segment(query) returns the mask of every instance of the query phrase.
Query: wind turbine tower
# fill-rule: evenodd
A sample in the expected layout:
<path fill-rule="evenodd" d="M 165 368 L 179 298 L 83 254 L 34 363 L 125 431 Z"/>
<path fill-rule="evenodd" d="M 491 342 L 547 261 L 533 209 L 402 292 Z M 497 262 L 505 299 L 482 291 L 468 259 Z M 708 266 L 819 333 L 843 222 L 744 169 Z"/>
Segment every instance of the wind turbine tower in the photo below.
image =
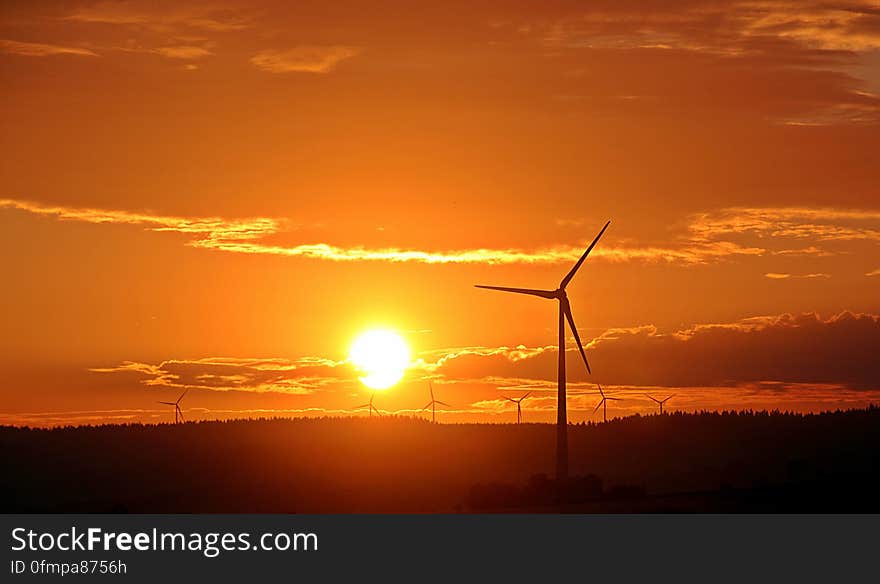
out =
<path fill-rule="evenodd" d="M 502 396 L 507 400 L 511 402 L 516 404 L 517 408 L 517 424 L 522 423 L 522 417 L 521 402 L 532 392 L 528 392 L 517 399 L 511 398 L 506 396 Z"/>
<path fill-rule="evenodd" d="M 370 419 L 375 411 L 377 416 L 381 416 L 379 411 L 373 404 L 374 397 L 376 392 L 373 392 L 368 403 L 360 405 L 356 409 L 368 408 L 369 415 Z"/>
<path fill-rule="evenodd" d="M 159 401 L 158 403 L 165 405 L 169 405 L 174 407 L 175 421 L 175 425 L 179 421 L 185 421 L 183 416 L 182 411 L 179 405 L 181 401 L 188 391 L 188 389 L 183 392 L 178 399 L 174 402 Z"/>
<path fill-rule="evenodd" d="M 656 403 L 659 407 L 659 414 L 663 415 L 663 409 L 665 402 L 675 396 L 675 394 L 669 396 L 661 400 L 659 400 L 648 394 L 644 394 L 650 399 Z"/>
<path fill-rule="evenodd" d="M 597 384 L 600 393 L 602 397 L 599 403 L 594 410 L 592 414 L 595 414 L 601 406 L 603 409 L 603 422 L 607 422 L 607 401 L 623 401 L 619 398 L 612 397 L 610 396 L 606 396 L 601 386 Z"/>
<path fill-rule="evenodd" d="M 435 399 L 433 390 L 433 386 L 431 382 L 429 382 L 430 400 L 427 405 L 422 408 L 422 411 L 426 410 L 429 407 L 431 407 L 432 417 L 432 423 L 436 423 L 436 406 L 437 404 L 448 407 L 452 407 L 447 404 L 441 401 Z"/>
<path fill-rule="evenodd" d="M 536 296 L 541 298 L 558 301 L 559 305 L 558 318 L 558 374 L 557 419 L 556 472 L 557 479 L 563 481 L 568 478 L 568 456 L 565 361 L 565 327 L 566 319 L 573 335 L 588 372 L 591 373 L 589 365 L 575 324 L 566 292 L 566 288 L 598 241 L 610 224 L 609 220 L 573 267 L 565 276 L 555 290 L 530 289 L 494 286 L 479 285 L 475 287 L 492 290 Z"/>

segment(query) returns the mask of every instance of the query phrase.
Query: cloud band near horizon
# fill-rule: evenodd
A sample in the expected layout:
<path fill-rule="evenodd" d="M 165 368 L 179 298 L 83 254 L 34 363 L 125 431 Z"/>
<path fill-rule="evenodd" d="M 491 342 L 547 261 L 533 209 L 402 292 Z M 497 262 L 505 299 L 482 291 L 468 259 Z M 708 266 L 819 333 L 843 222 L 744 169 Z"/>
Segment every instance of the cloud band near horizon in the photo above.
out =
<path fill-rule="evenodd" d="M 880 315 L 844 312 L 825 318 L 813 313 L 752 317 L 733 322 L 700 324 L 664 333 L 652 325 L 608 329 L 585 344 L 594 366 L 600 366 L 603 373 L 589 377 L 579 364 L 576 349 L 569 345 L 567 353 L 571 360 L 568 378 L 572 389 L 591 387 L 596 381 L 610 385 L 677 388 L 686 387 L 734 387 L 747 384 L 778 390 L 788 384 L 829 384 L 856 390 L 880 390 L 877 381 L 880 371 L 873 348 L 880 345 Z M 94 373 L 131 375 L 143 385 L 154 388 L 194 389 L 309 394 L 328 389 L 339 391 L 357 381 L 357 372 L 346 362 L 315 356 L 296 359 L 255 359 L 216 357 L 191 360 L 167 360 L 158 364 L 128 362 L 112 367 L 90 368 Z M 408 381 L 433 380 L 439 383 L 488 385 L 496 387 L 555 391 L 557 346 L 527 347 L 523 345 L 494 347 L 475 346 L 435 349 L 421 352 L 410 368 Z M 856 340 L 855 347 L 843 344 L 842 339 Z"/>

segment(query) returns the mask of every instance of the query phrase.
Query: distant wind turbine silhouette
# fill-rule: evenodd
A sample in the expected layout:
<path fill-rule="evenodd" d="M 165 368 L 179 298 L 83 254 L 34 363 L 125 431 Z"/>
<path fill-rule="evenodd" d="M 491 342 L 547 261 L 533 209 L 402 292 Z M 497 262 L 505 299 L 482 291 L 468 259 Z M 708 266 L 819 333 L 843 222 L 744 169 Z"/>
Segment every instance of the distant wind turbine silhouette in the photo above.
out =
<path fill-rule="evenodd" d="M 593 416 L 596 412 L 601 406 L 603 409 L 603 422 L 607 422 L 607 401 L 623 401 L 619 398 L 611 397 L 605 395 L 603 390 L 601 386 L 597 384 L 600 393 L 602 397 L 601 401 L 597 405 L 593 412 Z"/>
<path fill-rule="evenodd" d="M 370 399 L 368 403 L 357 406 L 357 409 L 368 408 L 369 413 L 369 417 L 372 417 L 374 410 L 377 416 L 381 416 L 379 410 L 373 405 L 373 401 L 375 394 L 375 392 L 371 394 Z"/>
<path fill-rule="evenodd" d="M 644 394 L 650 399 L 656 403 L 659 407 L 659 413 L 662 414 L 663 412 L 663 407 L 666 401 L 667 401 L 676 395 L 674 394 L 669 396 L 661 400 L 659 400 L 648 394 Z"/>
<path fill-rule="evenodd" d="M 188 391 L 188 389 L 183 392 L 178 399 L 174 402 L 159 401 L 158 403 L 165 405 L 169 405 L 174 406 L 175 419 L 175 423 L 178 423 L 178 415 L 181 421 L 185 421 L 179 404 Z"/>
<path fill-rule="evenodd" d="M 442 405 L 448 407 L 452 407 L 448 404 L 443 402 L 435 399 L 433 389 L 432 383 L 429 381 L 429 388 L 431 400 L 422 409 L 422 411 L 426 410 L 430 405 L 432 413 L 432 423 L 435 423 L 436 419 L 436 410 L 435 408 L 436 404 Z"/>
<path fill-rule="evenodd" d="M 565 289 L 605 231 L 610 224 L 609 220 L 574 266 L 561 281 L 556 290 L 543 290 L 480 285 L 475 286 L 481 288 L 521 294 L 531 295 L 559 302 L 558 331 L 558 373 L 556 475 L 558 480 L 565 480 L 568 476 L 568 451 L 567 428 L 566 391 L 565 358 L 565 321 L 567 320 L 577 344 L 579 350 L 588 372 L 592 373 L 575 325 L 568 298 Z"/>
<path fill-rule="evenodd" d="M 522 417 L 521 402 L 532 392 L 528 392 L 517 399 L 511 398 L 506 396 L 502 396 L 507 400 L 516 404 L 517 408 L 517 424 L 522 423 Z"/>

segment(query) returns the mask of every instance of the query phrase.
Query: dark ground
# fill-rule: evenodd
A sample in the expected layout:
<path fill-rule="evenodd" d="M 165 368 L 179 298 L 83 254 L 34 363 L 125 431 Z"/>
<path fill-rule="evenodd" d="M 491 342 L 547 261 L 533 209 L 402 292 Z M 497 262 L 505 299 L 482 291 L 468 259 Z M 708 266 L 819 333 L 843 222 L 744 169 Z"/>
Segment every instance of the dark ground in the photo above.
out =
<path fill-rule="evenodd" d="M 551 480 L 555 444 L 554 427 L 546 424 L 499 425 L 430 423 L 411 419 L 292 419 L 191 423 L 176 425 L 121 425 L 43 430 L 0 427 L 0 450 L 3 466 L 0 499 L 1 512 L 300 512 L 607 512 L 880 512 L 880 407 L 864 410 L 805 415 L 758 412 L 685 414 L 625 418 L 607 423 L 569 426 L 572 481 L 560 487 Z"/>

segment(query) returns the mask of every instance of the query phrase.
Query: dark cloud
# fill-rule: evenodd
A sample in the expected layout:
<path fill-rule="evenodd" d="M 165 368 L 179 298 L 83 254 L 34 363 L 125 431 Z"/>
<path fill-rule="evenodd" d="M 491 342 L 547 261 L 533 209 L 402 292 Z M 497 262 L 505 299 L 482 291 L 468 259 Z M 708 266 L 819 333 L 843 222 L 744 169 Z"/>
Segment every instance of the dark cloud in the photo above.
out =
<path fill-rule="evenodd" d="M 876 358 L 880 347 L 880 315 L 843 312 L 826 320 L 815 314 L 784 315 L 746 319 L 735 323 L 699 325 L 689 329 L 665 334 L 650 326 L 609 331 L 592 342 L 588 355 L 595 374 L 592 379 L 609 384 L 643 386 L 687 387 L 708 386 L 734 386 L 745 383 L 773 382 L 838 384 L 856 389 L 877 389 L 880 376 L 880 361 Z M 460 352 L 444 361 L 436 372 L 450 378 L 480 378 L 492 376 L 546 380 L 556 379 L 556 348 L 547 348 L 522 358 L 513 358 L 508 351 Z M 570 380 L 587 382 L 586 372 L 576 353 L 569 351 L 567 363 Z"/>

